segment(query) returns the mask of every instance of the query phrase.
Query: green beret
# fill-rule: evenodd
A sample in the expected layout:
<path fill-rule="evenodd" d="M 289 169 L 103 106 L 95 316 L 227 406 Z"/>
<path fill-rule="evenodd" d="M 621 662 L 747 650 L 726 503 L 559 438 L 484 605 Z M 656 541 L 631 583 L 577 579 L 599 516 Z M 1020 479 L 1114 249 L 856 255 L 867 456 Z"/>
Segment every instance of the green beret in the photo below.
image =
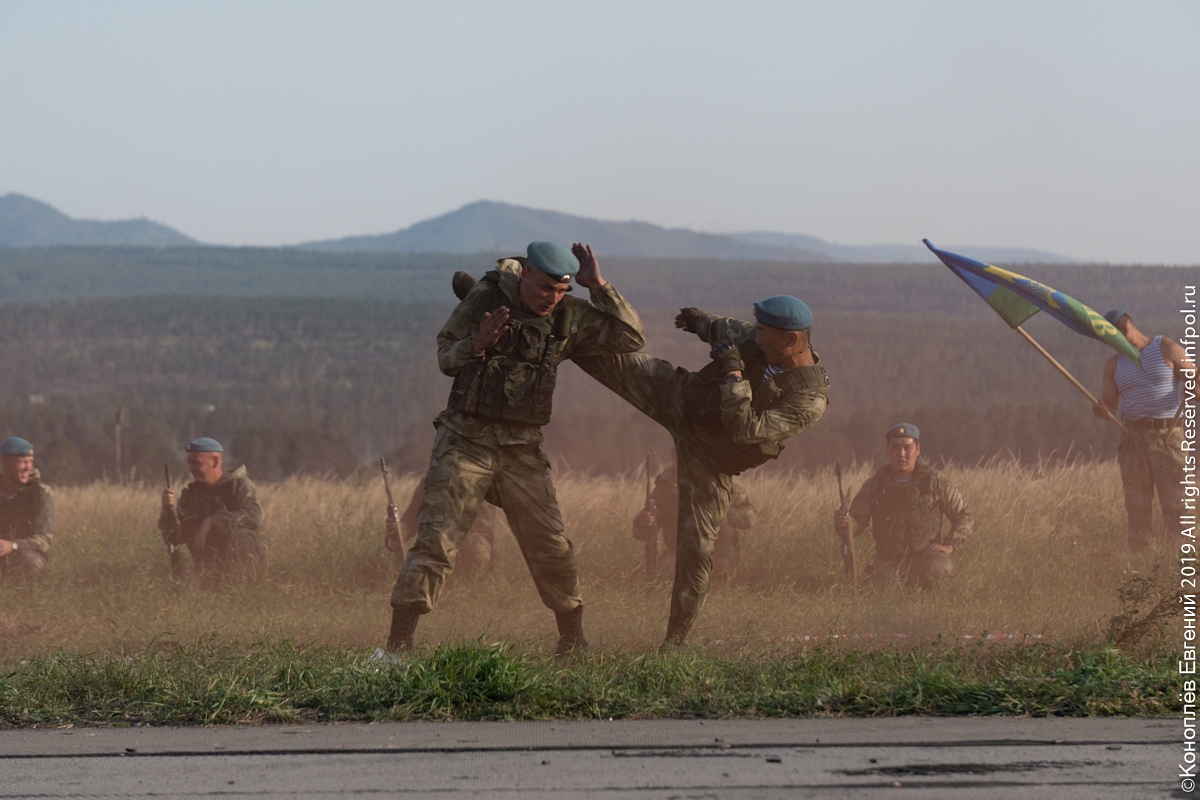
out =
<path fill-rule="evenodd" d="M 1121 317 L 1127 315 L 1127 311 L 1123 308 L 1116 308 L 1107 312 L 1104 316 L 1114 327 L 1116 326 Z"/>
<path fill-rule="evenodd" d="M 901 438 L 908 437 L 918 441 L 920 440 L 920 432 L 918 428 L 910 423 L 899 423 L 888 430 L 885 436 L 886 439 Z"/>
<path fill-rule="evenodd" d="M 527 253 L 528 261 L 539 270 L 555 278 L 561 282 L 567 282 L 578 273 L 580 266 L 578 260 L 572 252 L 563 246 L 551 241 L 534 241 L 527 246 Z"/>
<path fill-rule="evenodd" d="M 14 436 L 6 439 L 0 443 L 0 455 L 9 456 L 29 456 L 33 455 L 34 451 L 33 445 L 23 438 Z"/>
<path fill-rule="evenodd" d="M 779 295 L 754 303 L 755 317 L 758 322 L 771 327 L 792 331 L 803 330 L 812 326 L 812 311 L 803 301 L 791 296 Z"/>
<path fill-rule="evenodd" d="M 220 442 L 210 437 L 202 437 L 191 441 L 185 447 L 185 452 L 223 453 L 224 449 Z"/>

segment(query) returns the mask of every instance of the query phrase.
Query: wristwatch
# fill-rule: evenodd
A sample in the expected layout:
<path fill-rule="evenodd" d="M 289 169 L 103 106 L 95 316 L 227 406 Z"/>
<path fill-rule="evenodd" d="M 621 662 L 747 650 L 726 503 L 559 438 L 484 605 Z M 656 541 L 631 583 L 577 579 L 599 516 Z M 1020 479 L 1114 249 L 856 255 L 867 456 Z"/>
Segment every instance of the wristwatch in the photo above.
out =
<path fill-rule="evenodd" d="M 18 541 L 14 540 L 11 543 L 11 548 L 12 552 L 17 552 L 19 549 L 19 545 Z"/>

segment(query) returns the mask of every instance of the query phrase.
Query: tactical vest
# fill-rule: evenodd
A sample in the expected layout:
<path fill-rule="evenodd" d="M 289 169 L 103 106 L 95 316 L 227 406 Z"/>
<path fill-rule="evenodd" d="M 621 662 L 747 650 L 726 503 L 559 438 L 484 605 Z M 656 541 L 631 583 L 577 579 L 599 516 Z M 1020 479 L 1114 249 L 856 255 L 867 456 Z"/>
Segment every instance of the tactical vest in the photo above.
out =
<path fill-rule="evenodd" d="M 898 560 L 915 555 L 940 534 L 942 522 L 940 509 L 936 505 L 933 489 L 935 471 L 927 468 L 918 470 L 908 482 L 894 482 L 885 468 L 878 473 L 880 484 L 873 511 L 873 524 L 878 555 L 885 561 Z"/>
<path fill-rule="evenodd" d="M 696 373 L 691 374 L 683 388 L 683 404 L 692 432 L 707 445 L 707 451 L 715 466 L 727 473 L 735 475 L 777 458 L 784 446 L 774 441 L 753 445 L 735 443 L 721 422 L 721 388 L 724 378 L 718 371 L 716 363 L 712 362 Z M 744 365 L 743 376 L 750 384 L 752 392 L 752 409 L 759 413 L 775 408 L 787 397 L 803 391 L 817 391 L 827 399 L 829 382 L 824 367 L 819 363 L 786 371 L 768 379 L 764 379 L 767 363 L 755 341 L 745 341 L 738 347 Z"/>
<path fill-rule="evenodd" d="M 509 306 L 510 316 L 508 326 L 497 343 L 486 351 L 481 358 L 471 362 L 456 375 L 447 406 L 470 416 L 507 422 L 543 426 L 550 422 L 553 392 L 556 384 L 557 356 L 564 342 L 574 332 L 567 302 L 559 302 L 549 316 L 542 317 L 514 305 L 499 286 L 500 272 L 490 270 L 480 282 L 486 286 L 486 294 L 479 307 L 483 313 L 491 313 L 503 306 Z"/>

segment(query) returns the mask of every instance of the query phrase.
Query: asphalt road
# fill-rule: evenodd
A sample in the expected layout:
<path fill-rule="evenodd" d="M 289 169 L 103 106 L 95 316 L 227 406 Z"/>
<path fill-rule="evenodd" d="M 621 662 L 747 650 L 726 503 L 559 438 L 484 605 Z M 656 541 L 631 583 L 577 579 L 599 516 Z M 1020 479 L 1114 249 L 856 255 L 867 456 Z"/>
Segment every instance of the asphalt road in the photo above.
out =
<path fill-rule="evenodd" d="M 0 798 L 167 797 L 323 797 L 348 796 L 547 798 L 901 798 L 1019 800 L 1074 798 L 1125 800 L 1184 797 L 1177 774 L 1183 752 L 1181 720 L 940 718 L 745 721 L 658 720 L 593 722 L 360 724 L 257 727 L 0 730 Z"/>

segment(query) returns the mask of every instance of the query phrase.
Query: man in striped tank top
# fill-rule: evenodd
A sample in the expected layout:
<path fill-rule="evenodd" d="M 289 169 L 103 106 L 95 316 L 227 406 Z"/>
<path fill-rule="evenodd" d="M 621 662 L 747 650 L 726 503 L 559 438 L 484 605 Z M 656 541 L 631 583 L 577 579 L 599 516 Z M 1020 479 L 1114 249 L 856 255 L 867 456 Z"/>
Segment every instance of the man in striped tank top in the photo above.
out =
<path fill-rule="evenodd" d="M 1146 549 L 1150 545 L 1153 498 L 1157 490 L 1165 527 L 1170 529 L 1177 525 L 1183 512 L 1182 480 L 1183 476 L 1182 427 L 1176 423 L 1181 400 L 1180 385 L 1184 370 L 1194 370 L 1195 366 L 1180 344 L 1160 335 L 1151 337 L 1139 331 L 1125 309 L 1117 308 L 1104 315 L 1140 353 L 1141 368 L 1125 355 L 1113 355 L 1104 367 L 1102 401 L 1094 406 L 1093 412 L 1102 419 L 1119 406 L 1121 418 L 1129 432 L 1121 437 L 1117 454 L 1122 478 L 1127 516 L 1129 546 L 1134 552 Z"/>

